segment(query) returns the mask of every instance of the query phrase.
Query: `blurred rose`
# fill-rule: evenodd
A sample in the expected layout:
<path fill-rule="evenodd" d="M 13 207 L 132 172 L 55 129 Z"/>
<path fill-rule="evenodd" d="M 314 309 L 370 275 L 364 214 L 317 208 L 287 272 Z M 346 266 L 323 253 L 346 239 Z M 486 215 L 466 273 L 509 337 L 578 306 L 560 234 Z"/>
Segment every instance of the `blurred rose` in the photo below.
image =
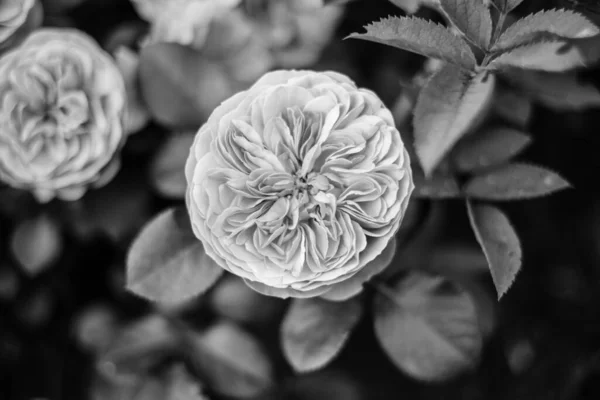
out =
<path fill-rule="evenodd" d="M 15 33 L 20 27 L 24 25 L 30 12 L 36 3 L 36 0 L 0 0 L 0 43 L 2 43 Z"/>
<path fill-rule="evenodd" d="M 123 122 L 126 96 L 123 78 L 109 55 L 103 52 L 92 39 L 81 32 L 67 29 L 41 29 L 32 34 L 20 47 L 4 55 L 0 60 L 0 178 L 11 186 L 31 190 L 40 201 L 47 201 L 56 196 L 62 199 L 73 200 L 81 197 L 89 186 L 97 187 L 107 182 L 118 169 L 118 160 L 114 157 L 124 141 Z"/>
<path fill-rule="evenodd" d="M 332 72 L 318 73 L 307 71 L 276 71 L 266 75 L 247 91 L 236 94 L 217 108 L 197 134 L 186 165 L 188 189 L 186 198 L 194 232 L 203 243 L 207 253 L 223 268 L 245 279 L 249 286 L 262 293 L 282 297 L 306 297 L 321 296 L 334 300 L 344 299 L 360 292 L 363 282 L 386 267 L 394 252 L 394 235 L 400 226 L 413 186 L 409 159 L 390 112 L 373 92 L 358 88 L 345 76 Z"/>
<path fill-rule="evenodd" d="M 127 47 L 121 45 L 114 53 L 115 62 L 123 77 L 125 84 L 127 96 L 127 110 L 124 124 L 124 128 L 127 134 L 136 133 L 145 127 L 150 122 L 150 115 L 146 105 L 141 97 L 139 83 L 139 55 Z"/>
<path fill-rule="evenodd" d="M 257 33 L 265 44 L 269 47 L 276 64 L 285 68 L 295 68 L 313 65 L 318 59 L 322 50 L 330 41 L 336 29 L 344 8 L 337 6 L 323 6 L 323 0 L 247 0 L 249 13 L 255 24 Z"/>
<path fill-rule="evenodd" d="M 435 9 L 439 7 L 440 0 L 389 0 L 394 4 L 402 9 L 409 14 L 415 14 L 420 8 L 422 6 L 433 8 Z"/>
<path fill-rule="evenodd" d="M 132 0 L 140 15 L 151 23 L 151 27 L 148 43 L 165 42 L 172 42 L 193 47 L 207 52 L 207 56 L 214 57 L 215 54 L 224 59 L 232 58 L 237 70 L 249 69 L 241 73 L 247 76 L 252 75 L 251 82 L 256 79 L 273 63 L 283 67 L 301 67 L 314 64 L 325 46 L 331 40 L 344 9 L 338 6 L 324 6 L 321 0 Z M 252 53 L 254 57 L 238 57 L 240 53 Z M 263 69 L 258 74 L 254 73 L 259 67 Z"/>
<path fill-rule="evenodd" d="M 190 45 L 200 49 L 204 44 L 212 21 L 222 16 L 239 4 L 241 0 L 131 0 L 141 17 L 151 23 L 151 29 L 149 43 L 166 42 L 172 42 L 184 45 Z"/>

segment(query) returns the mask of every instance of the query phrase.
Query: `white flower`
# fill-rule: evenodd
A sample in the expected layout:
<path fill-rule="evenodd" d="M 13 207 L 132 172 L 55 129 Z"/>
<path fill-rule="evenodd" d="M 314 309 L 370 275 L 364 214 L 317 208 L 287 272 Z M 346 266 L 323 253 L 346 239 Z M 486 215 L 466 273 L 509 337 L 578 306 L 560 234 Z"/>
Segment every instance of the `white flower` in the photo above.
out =
<path fill-rule="evenodd" d="M 322 296 L 332 300 L 340 300 L 357 294 L 366 280 L 386 267 L 394 253 L 394 236 L 400 225 L 413 187 L 409 158 L 390 112 L 373 92 L 358 88 L 345 76 L 333 72 L 319 73 L 307 71 L 276 71 L 265 75 L 247 91 L 238 93 L 219 106 L 198 133 L 186 164 L 187 194 L 186 199 L 194 232 L 202 242 L 207 253 L 223 268 L 245 279 L 250 287 L 265 294 L 283 297 L 305 297 Z"/>
<path fill-rule="evenodd" d="M 257 34 L 271 51 L 276 64 L 285 68 L 295 68 L 313 65 L 319 58 L 323 49 L 330 41 L 336 29 L 343 12 L 343 8 L 338 6 L 324 6 L 322 1 L 314 0 L 246 0 L 250 3 L 261 3 L 262 7 L 255 5 L 250 8 L 250 16 L 254 23 Z M 252 10 L 258 8 L 261 12 Z"/>
<path fill-rule="evenodd" d="M 172 42 L 184 45 L 189 45 L 199 48 L 203 46 L 209 32 L 212 21 L 222 16 L 237 6 L 241 0 L 132 0 L 139 14 L 151 24 L 151 30 L 149 38 L 149 43 L 164 42 Z"/>
<path fill-rule="evenodd" d="M 23 44 L 0 58 L 0 179 L 12 186 L 30 190 L 42 201 L 47 201 L 56 196 L 69 200 L 80 198 L 88 187 L 101 185 L 111 178 L 118 169 L 118 161 L 115 155 L 124 142 L 123 122 L 126 96 L 123 79 L 112 59 L 91 38 L 79 31 L 67 29 L 40 29 L 29 36 Z"/>

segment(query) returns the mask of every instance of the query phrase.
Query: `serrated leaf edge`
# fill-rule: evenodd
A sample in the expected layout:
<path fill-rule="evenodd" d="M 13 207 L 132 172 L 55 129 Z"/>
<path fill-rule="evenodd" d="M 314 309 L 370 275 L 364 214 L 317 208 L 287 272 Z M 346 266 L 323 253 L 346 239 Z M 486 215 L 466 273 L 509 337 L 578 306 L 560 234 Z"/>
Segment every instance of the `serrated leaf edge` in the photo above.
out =
<path fill-rule="evenodd" d="M 466 204 L 467 212 L 470 224 L 477 241 L 485 257 L 488 264 L 488 268 L 498 295 L 497 300 L 499 301 L 508 291 L 514 283 L 521 270 L 523 257 L 522 253 L 520 240 L 512 224 L 504 212 L 497 207 L 489 206 L 492 207 L 501 213 L 506 219 L 508 225 L 514 233 L 519 245 L 520 253 L 518 270 L 513 276 L 507 288 L 502 293 L 498 289 L 498 285 L 496 284 L 494 275 L 491 271 L 491 264 L 487 250 L 484 245 L 483 241 L 475 220 L 473 210 L 474 206 L 471 199 L 467 197 Z"/>
<path fill-rule="evenodd" d="M 522 42 L 518 41 L 530 37 L 532 41 L 536 39 L 536 35 L 543 35 L 545 34 L 554 36 L 563 40 L 569 40 L 592 37 L 600 34 L 600 29 L 588 18 L 583 14 L 570 10 L 562 8 L 553 8 L 551 9 L 538 11 L 538 12 L 529 14 L 522 18 L 515 21 L 503 30 L 495 43 L 492 43 L 491 51 L 496 52 L 504 52 L 510 50 L 515 47 L 529 43 L 529 41 Z M 501 43 L 505 37 L 507 32 L 516 25 L 520 23 L 524 23 L 533 18 L 548 13 L 560 13 L 558 12 L 567 14 L 570 16 L 575 16 L 584 20 L 589 24 L 597 28 L 594 35 L 588 35 L 576 38 L 569 38 L 544 29 L 534 30 L 530 33 L 523 34 L 515 36 L 512 41 L 505 43 Z"/>
<path fill-rule="evenodd" d="M 388 21 L 398 20 L 403 21 L 417 21 L 420 23 L 425 23 L 433 29 L 439 29 L 443 30 L 464 44 L 464 49 L 460 49 L 462 58 L 462 51 L 466 51 L 466 57 L 469 64 L 458 63 L 449 58 L 443 58 L 444 61 L 451 63 L 469 71 L 473 71 L 477 65 L 477 61 L 473 52 L 466 41 L 462 37 L 455 34 L 445 26 L 430 20 L 419 18 L 412 16 L 407 16 L 397 17 L 389 15 L 388 17 L 383 17 L 378 21 L 374 21 L 362 27 L 367 31 L 364 33 L 352 33 L 343 38 L 343 40 L 352 39 L 357 39 L 373 41 L 375 40 L 364 38 L 363 36 L 370 34 L 370 30 L 375 28 L 377 24 L 384 24 Z M 435 58 L 423 53 L 410 50 L 404 50 L 430 58 Z M 388 40 L 392 40 L 395 38 L 389 38 Z"/>
<path fill-rule="evenodd" d="M 484 169 L 482 169 L 480 174 L 472 177 L 464 184 L 462 188 L 466 196 L 471 199 L 475 199 L 485 201 L 503 202 L 527 200 L 542 198 L 549 196 L 560 191 L 566 190 L 575 187 L 561 175 L 554 170 L 545 166 L 524 162 L 514 162 Z M 486 198 L 470 195 L 466 192 L 466 188 L 471 181 L 476 178 L 507 167 L 516 165 L 520 165 L 543 169 L 553 173 L 560 178 L 565 184 L 565 185 L 544 194 L 540 195 L 528 196 L 516 198 Z"/>

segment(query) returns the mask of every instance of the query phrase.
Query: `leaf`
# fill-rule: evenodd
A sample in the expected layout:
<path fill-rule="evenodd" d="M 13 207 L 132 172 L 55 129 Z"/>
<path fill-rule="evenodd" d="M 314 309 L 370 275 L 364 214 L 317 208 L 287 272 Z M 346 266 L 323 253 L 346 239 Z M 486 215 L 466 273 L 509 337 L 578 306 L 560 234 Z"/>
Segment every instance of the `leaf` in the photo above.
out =
<path fill-rule="evenodd" d="M 507 162 L 513 157 L 517 155 L 531 143 L 531 138 L 523 132 L 515 129 L 504 127 L 498 127 L 485 130 L 467 138 L 456 147 L 453 156 L 454 165 L 458 170 L 467 172 L 490 167 Z"/>
<path fill-rule="evenodd" d="M 495 169 L 474 177 L 468 181 L 463 190 L 466 195 L 475 198 L 490 200 L 512 200 L 527 199 L 544 196 L 571 187 L 569 183 L 557 173 L 539 166 L 520 163 L 513 163 Z"/>
<path fill-rule="evenodd" d="M 504 72 L 503 76 L 507 77 L 510 82 L 516 86 L 525 94 L 548 107 L 560 110 L 580 110 L 595 107 L 600 107 L 600 89 L 591 83 L 580 80 L 576 73 L 562 74 L 533 71 L 519 70 L 514 69 L 509 71 Z"/>
<path fill-rule="evenodd" d="M 485 255 L 491 272 L 492 278 L 498 294 L 498 300 L 505 294 L 512 284 L 521 267 L 521 262 L 522 254 L 519 239 L 508 219 L 502 211 L 495 207 L 488 205 L 475 205 L 467 200 L 467 208 L 470 222 L 476 237 Z"/>
<path fill-rule="evenodd" d="M 472 277 L 471 279 L 461 279 L 458 282 L 471 296 L 476 306 L 479 322 L 479 324 L 484 340 L 490 337 L 494 332 L 498 324 L 498 314 L 497 310 L 498 304 L 497 300 L 484 284 L 481 280 Z M 485 258 L 482 254 L 481 256 L 484 262 L 483 265 L 487 272 L 488 268 Z"/>
<path fill-rule="evenodd" d="M 162 195 L 168 198 L 183 199 L 187 188 L 187 182 L 185 176 L 185 165 L 190 152 L 190 148 L 195 138 L 195 132 L 187 132 L 185 133 L 175 134 L 169 138 L 157 153 L 151 164 L 151 181 L 154 188 Z"/>
<path fill-rule="evenodd" d="M 222 274 L 223 270 L 206 254 L 201 243 L 194 235 L 189 224 L 189 218 L 185 209 L 169 209 L 148 223 L 133 243 L 127 258 L 127 288 L 136 294 L 149 300 L 167 304 L 177 304 L 183 302 L 208 290 Z"/>
<path fill-rule="evenodd" d="M 223 395 L 235 397 L 251 397 L 268 388 L 273 382 L 273 370 L 271 362 L 265 353 L 261 345 L 250 335 L 233 324 L 226 322 L 221 322 L 214 325 L 195 339 L 193 351 L 189 354 L 192 358 L 192 362 L 208 385 Z"/>
<path fill-rule="evenodd" d="M 150 315 L 124 327 L 110 344 L 106 351 L 101 354 L 97 362 L 98 371 L 106 378 L 114 382 L 126 383 L 134 381 L 138 375 L 146 373 L 151 368 L 158 363 L 167 355 L 177 349 L 178 341 L 176 333 L 162 316 Z"/>
<path fill-rule="evenodd" d="M 461 276 L 477 274 L 483 271 L 488 272 L 487 262 L 479 247 L 475 246 L 453 243 L 450 243 L 437 245 L 428 250 L 429 259 L 426 265 L 426 270 L 435 273 L 442 274 L 445 276 Z"/>
<path fill-rule="evenodd" d="M 523 2 L 523 0 L 492 0 L 498 9 L 498 10 L 504 14 L 508 14 L 510 12 Z"/>
<path fill-rule="evenodd" d="M 438 71 L 427 83 L 419 95 L 414 113 L 415 143 L 416 151 L 426 176 L 430 176 L 433 171 L 443 158 L 460 138 L 483 116 L 483 112 L 488 106 L 493 93 L 495 80 L 494 76 L 481 73 L 472 78 L 466 77 L 457 67 L 447 64 Z"/>
<path fill-rule="evenodd" d="M 461 191 L 456 177 L 451 175 L 440 173 L 435 173 L 429 177 L 425 177 L 420 169 L 413 169 L 413 177 L 415 185 L 413 196 L 431 199 L 440 199 L 457 198 L 461 196 Z"/>
<path fill-rule="evenodd" d="M 219 282 L 211 292 L 210 297 L 210 304 L 213 311 L 217 314 L 232 321 L 248 325 L 263 326 L 280 319 L 284 309 L 287 304 L 284 300 L 275 297 L 262 295 L 256 291 L 247 286 L 242 279 L 232 274 L 227 274 Z"/>
<path fill-rule="evenodd" d="M 79 345 L 89 351 L 96 354 L 107 349 L 114 339 L 119 327 L 116 314 L 112 309 L 105 305 L 96 304 L 87 307 L 75 318 L 72 324 L 73 328 L 73 335 L 76 339 Z"/>
<path fill-rule="evenodd" d="M 600 34 L 589 38 L 574 40 L 572 42 L 578 49 L 582 56 L 586 61 L 587 65 L 596 65 L 600 60 Z M 595 23 L 600 24 L 600 19 Z M 598 15 L 600 18 L 600 13 Z"/>
<path fill-rule="evenodd" d="M 410 17 L 390 17 L 366 26 L 367 32 L 363 34 L 353 33 L 347 37 L 352 38 L 367 40 L 395 47 L 427 57 L 440 59 L 467 69 L 474 70 L 476 63 L 475 56 L 467 43 L 443 26 L 433 22 L 418 18 Z"/>
<path fill-rule="evenodd" d="M 14 257 L 28 275 L 33 277 L 43 272 L 54 263 L 55 263 L 60 256 L 63 250 L 63 244 L 62 235 L 56 221 L 45 215 L 41 215 L 32 219 L 21 222 L 16 228 L 11 236 L 10 247 L 12 253 Z"/>
<path fill-rule="evenodd" d="M 441 0 L 440 2 L 442 9 L 449 19 L 462 33 L 481 49 L 487 49 L 490 44 L 492 33 L 492 22 L 490 12 L 488 8 L 482 0 Z"/>
<path fill-rule="evenodd" d="M 141 375 L 131 382 L 125 383 L 117 383 L 104 380 L 98 379 L 92 384 L 91 393 L 91 400 L 208 400 L 203 394 L 201 385 L 190 374 L 182 364 L 175 364 L 166 371 L 157 376 L 155 375 Z"/>
<path fill-rule="evenodd" d="M 419 272 L 413 272 L 405 278 L 399 281 L 393 288 L 379 287 L 374 303 L 374 319 L 376 336 L 383 349 L 397 367 L 407 374 L 422 381 L 439 382 L 453 378 L 468 369 L 473 368 L 479 358 L 482 346 L 482 335 L 474 302 L 467 292 L 454 283 L 442 277 Z"/>
<path fill-rule="evenodd" d="M 525 69 L 541 70 L 551 72 L 560 72 L 578 67 L 582 67 L 586 65 L 586 60 L 577 47 L 570 44 L 564 41 L 541 41 L 527 44 L 513 49 L 502 54 L 489 64 L 489 68 L 494 69 L 500 69 L 508 67 L 515 67 Z"/>
<path fill-rule="evenodd" d="M 208 400 L 202 393 L 202 389 L 200 384 L 190 374 L 183 365 L 178 364 L 171 367 L 167 373 L 165 378 L 166 382 L 162 383 L 164 394 L 156 396 L 156 400 Z M 140 399 L 148 400 L 148 397 L 140 397 Z"/>
<path fill-rule="evenodd" d="M 140 52 L 139 69 L 140 88 L 142 97 L 152 116 L 155 120 L 173 129 L 197 129 L 221 102 L 236 92 L 238 88 L 234 88 L 231 79 L 226 75 L 226 71 L 217 63 L 209 60 L 200 52 L 184 46 L 170 43 L 158 43 L 144 46 Z"/>
<path fill-rule="evenodd" d="M 342 302 L 333 302 L 317 298 L 293 300 L 282 323 L 281 339 L 284 355 L 296 371 L 306 372 L 318 369 L 326 365 L 340 352 L 347 340 L 352 330 L 358 322 L 362 314 L 362 304 L 359 297 L 354 297 Z"/>
<path fill-rule="evenodd" d="M 554 9 L 531 14 L 524 18 L 516 21 L 505 30 L 494 45 L 492 50 L 497 50 L 521 45 L 541 34 L 545 33 L 555 35 L 561 38 L 576 39 L 588 38 L 596 35 L 600 33 L 599 29 L 591 22 L 581 14 L 567 10 L 558 10 Z"/>
<path fill-rule="evenodd" d="M 532 114 L 533 108 L 531 99 L 523 94 L 510 88 L 500 86 L 496 93 L 493 103 L 493 113 L 501 118 L 508 123 L 519 128 L 525 128 L 528 124 Z"/>

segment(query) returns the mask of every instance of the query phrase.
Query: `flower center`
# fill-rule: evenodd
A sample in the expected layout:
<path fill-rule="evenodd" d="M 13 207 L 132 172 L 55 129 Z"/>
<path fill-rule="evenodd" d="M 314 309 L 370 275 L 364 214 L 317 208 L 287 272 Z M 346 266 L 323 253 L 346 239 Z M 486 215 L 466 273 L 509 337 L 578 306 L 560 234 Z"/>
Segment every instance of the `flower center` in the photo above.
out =
<path fill-rule="evenodd" d="M 317 174 L 313 172 L 308 174 L 307 176 L 296 176 L 291 186 L 293 187 L 291 195 L 288 191 L 283 191 L 282 195 L 289 197 L 294 196 L 297 198 L 304 197 L 303 194 L 307 194 L 309 198 L 314 196 L 321 192 L 327 192 L 330 188 L 329 180 L 325 177 Z"/>
<path fill-rule="evenodd" d="M 287 188 L 281 191 L 279 199 L 272 204 L 268 212 L 259 219 L 259 225 L 272 231 L 278 229 L 282 225 L 286 226 L 288 230 L 292 230 L 296 229 L 299 223 L 311 220 L 323 221 L 325 219 L 333 219 L 336 207 L 336 197 L 329 192 L 332 186 L 326 177 L 313 172 L 305 176 L 295 176 Z"/>

